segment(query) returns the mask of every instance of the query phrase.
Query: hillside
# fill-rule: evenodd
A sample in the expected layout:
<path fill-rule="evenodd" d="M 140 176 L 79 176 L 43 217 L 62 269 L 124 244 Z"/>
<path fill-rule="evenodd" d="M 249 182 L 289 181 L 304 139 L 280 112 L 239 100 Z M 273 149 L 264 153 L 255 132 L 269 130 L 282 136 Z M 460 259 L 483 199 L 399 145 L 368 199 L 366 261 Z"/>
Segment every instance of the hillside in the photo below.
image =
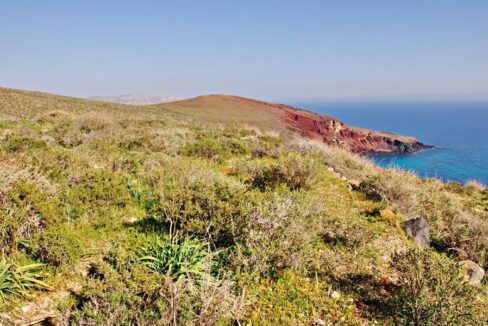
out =
<path fill-rule="evenodd" d="M 488 191 L 478 184 L 443 183 L 435 179 L 421 179 L 409 172 L 380 168 L 350 151 L 371 150 L 369 140 L 379 138 L 413 144 L 409 138 L 349 128 L 330 118 L 286 106 L 227 96 L 210 96 L 151 106 L 121 105 L 32 92 L 0 88 L 0 325 L 395 325 L 482 325 L 488 322 L 487 282 L 479 270 L 488 268 Z M 430 244 L 421 249 L 403 228 L 404 221 L 421 216 L 428 225 Z M 349 136 L 357 131 L 359 143 Z"/>
<path fill-rule="evenodd" d="M 161 107 L 179 112 L 185 112 L 193 117 L 207 122 L 245 124 L 252 126 L 257 126 L 266 130 L 275 130 L 283 134 L 290 131 L 312 139 L 319 140 L 329 145 L 333 145 L 359 153 L 366 152 L 384 152 L 407 153 L 414 152 L 431 147 L 418 142 L 415 138 L 400 136 L 388 133 L 350 127 L 341 121 L 331 117 L 281 104 L 273 104 L 241 97 L 220 95 L 210 95 L 187 100 L 160 105 Z"/>
<path fill-rule="evenodd" d="M 160 115 L 173 113 L 195 122 L 225 124 L 237 124 L 260 128 L 262 130 L 275 131 L 286 138 L 296 134 L 321 141 L 329 145 L 337 146 L 357 153 L 366 152 L 387 152 L 406 153 L 418 151 L 430 147 L 419 142 L 416 139 L 387 133 L 349 127 L 339 120 L 326 116 L 280 104 L 274 104 L 233 96 L 217 95 L 203 96 L 192 99 L 161 104 L 153 106 L 137 106 L 137 109 L 128 105 L 121 106 L 116 103 L 110 104 L 68 97 L 54 96 L 49 94 L 16 90 L 3 89 L 4 103 L 8 103 L 0 114 L 5 118 L 30 117 L 36 114 L 39 110 L 48 106 L 52 109 L 66 108 L 90 111 L 100 107 L 113 110 L 119 110 L 118 114 L 124 114 L 129 110 L 138 110 L 141 114 Z"/>

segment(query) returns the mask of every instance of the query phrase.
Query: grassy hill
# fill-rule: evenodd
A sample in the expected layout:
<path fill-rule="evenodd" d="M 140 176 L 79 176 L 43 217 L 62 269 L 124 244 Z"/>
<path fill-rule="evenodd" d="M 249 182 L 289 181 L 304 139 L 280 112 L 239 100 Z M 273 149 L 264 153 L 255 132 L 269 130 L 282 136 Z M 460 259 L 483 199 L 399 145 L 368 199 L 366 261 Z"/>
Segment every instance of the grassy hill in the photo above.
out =
<path fill-rule="evenodd" d="M 480 325 L 487 322 L 487 278 L 477 287 L 466 283 L 459 262 L 469 259 L 487 268 L 488 194 L 484 187 L 420 179 L 411 173 L 378 167 L 348 151 L 324 144 L 323 139 L 301 137 L 304 129 L 296 130 L 285 117 L 295 108 L 228 96 L 210 96 L 153 106 L 126 106 L 18 90 L 0 89 L 0 324 L 132 324 L 273 325 L 348 324 Z M 419 250 L 401 229 L 402 220 L 422 215 L 429 223 L 432 249 Z M 302 110 L 299 119 L 312 114 Z"/>

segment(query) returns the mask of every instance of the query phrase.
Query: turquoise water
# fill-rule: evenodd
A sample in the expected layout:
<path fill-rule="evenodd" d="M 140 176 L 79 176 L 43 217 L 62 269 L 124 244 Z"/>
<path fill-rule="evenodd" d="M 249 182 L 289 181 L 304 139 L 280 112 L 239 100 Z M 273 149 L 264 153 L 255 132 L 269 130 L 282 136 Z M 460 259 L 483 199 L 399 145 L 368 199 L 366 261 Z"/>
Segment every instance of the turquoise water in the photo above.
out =
<path fill-rule="evenodd" d="M 382 166 L 395 166 L 414 171 L 422 177 L 436 177 L 446 181 L 453 181 L 464 182 L 473 178 L 488 186 L 488 102 L 460 102 L 452 103 L 431 102 L 413 103 L 409 102 L 393 103 L 379 103 L 315 103 L 297 104 L 298 107 L 333 116 L 353 126 L 369 128 L 375 130 L 388 131 L 404 135 L 415 137 L 424 143 L 436 146 L 436 148 L 408 155 L 396 155 L 390 154 L 372 155 L 373 161 Z"/>

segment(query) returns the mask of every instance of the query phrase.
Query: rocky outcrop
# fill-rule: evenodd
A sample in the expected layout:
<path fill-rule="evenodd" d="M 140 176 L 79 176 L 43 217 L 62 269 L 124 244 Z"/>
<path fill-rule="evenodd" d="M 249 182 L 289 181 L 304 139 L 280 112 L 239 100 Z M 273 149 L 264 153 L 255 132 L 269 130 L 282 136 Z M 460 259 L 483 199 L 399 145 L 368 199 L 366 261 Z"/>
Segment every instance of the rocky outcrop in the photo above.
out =
<path fill-rule="evenodd" d="M 425 219 L 418 217 L 420 218 L 415 218 L 402 222 L 402 226 L 406 233 L 418 246 L 423 247 L 430 247 L 430 241 L 429 230 L 428 225 Z"/>
<path fill-rule="evenodd" d="M 414 138 L 401 136 L 389 133 L 351 127 L 336 119 L 328 116 L 302 110 L 287 106 L 282 106 L 284 113 L 283 119 L 287 122 L 292 130 L 306 137 L 320 140 L 328 144 L 345 148 L 357 153 L 370 152 L 397 153 L 411 153 L 432 147 L 419 142 Z"/>

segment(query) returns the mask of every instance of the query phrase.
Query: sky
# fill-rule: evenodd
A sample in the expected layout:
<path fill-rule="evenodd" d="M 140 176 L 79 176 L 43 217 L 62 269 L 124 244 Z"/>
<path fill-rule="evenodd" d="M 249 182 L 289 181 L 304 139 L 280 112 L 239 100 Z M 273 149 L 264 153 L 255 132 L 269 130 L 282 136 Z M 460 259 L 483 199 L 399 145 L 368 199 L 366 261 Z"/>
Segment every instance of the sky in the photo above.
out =
<path fill-rule="evenodd" d="M 0 86 L 41 91 L 80 97 L 134 93 L 164 93 L 180 97 L 188 97 L 206 94 L 233 94 L 274 101 L 391 99 L 488 100 L 488 0 L 411 0 L 407 1 L 365 0 L 316 0 L 170 1 L 109 1 L 0 0 Z"/>

